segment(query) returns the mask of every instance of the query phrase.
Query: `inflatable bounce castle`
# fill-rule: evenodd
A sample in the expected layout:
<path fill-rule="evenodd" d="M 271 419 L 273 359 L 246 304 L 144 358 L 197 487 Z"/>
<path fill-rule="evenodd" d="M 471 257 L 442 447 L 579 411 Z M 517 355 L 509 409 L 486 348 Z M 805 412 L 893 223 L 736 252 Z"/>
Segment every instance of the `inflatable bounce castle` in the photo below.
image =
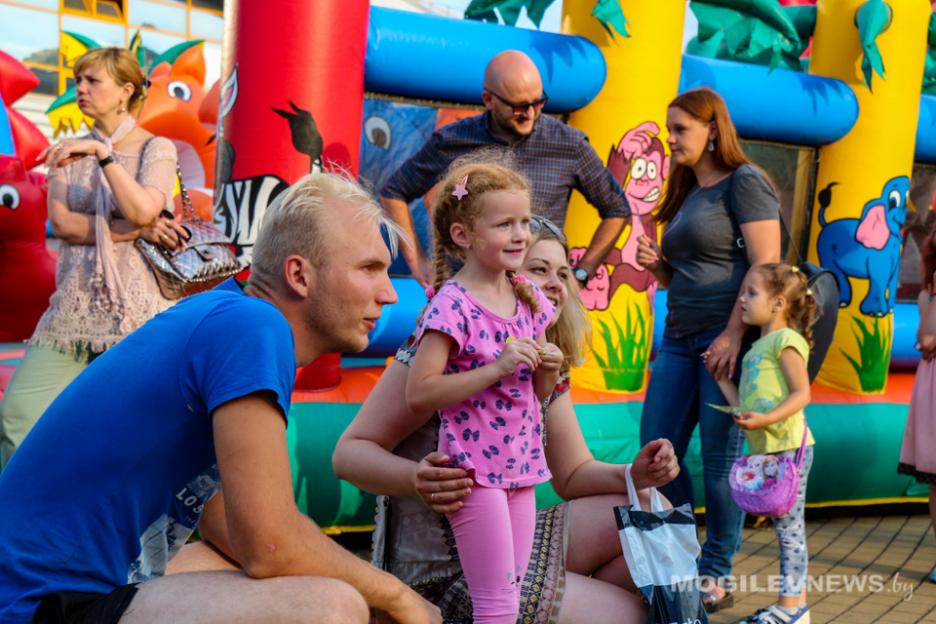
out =
<path fill-rule="evenodd" d="M 683 54 L 684 0 L 563 1 L 561 34 L 370 7 L 367 0 L 309 3 L 232 1 L 229 5 L 221 83 L 206 88 L 197 43 L 172 50 L 147 69 L 160 95 L 147 102 L 140 123 L 178 142 L 186 182 L 212 198 L 211 216 L 247 261 L 266 206 L 294 180 L 314 169 L 349 169 L 374 189 L 442 123 L 478 111 L 486 62 L 502 49 L 522 49 L 537 63 L 550 97 L 546 110 L 586 133 L 626 191 L 634 213 L 618 244 L 582 293 L 595 327 L 594 352 L 573 377 L 572 399 L 590 447 L 598 459 L 622 462 L 636 454 L 643 394 L 666 311 L 666 294 L 635 261 L 636 236 L 658 234 L 651 218 L 665 186 L 669 165 L 664 121 L 667 103 L 681 91 L 705 85 L 724 96 L 750 156 L 778 182 L 784 219 L 791 233 L 784 250 L 791 262 L 798 254 L 833 271 L 840 289 L 840 311 L 834 341 L 815 385 L 807 417 L 823 452 L 817 456 L 809 490 L 810 506 L 921 500 L 922 489 L 895 471 L 913 375 L 916 311 L 910 302 L 919 288 L 912 263 L 901 268 L 901 252 L 914 246 L 913 224 L 928 223 L 933 191 L 916 184 L 936 162 L 936 23 L 927 0 L 821 0 L 817 3 L 768 0 L 692 0 L 700 30 Z M 407 336 L 426 297 L 400 261 L 393 267 L 399 302 L 385 309 L 365 354 L 320 361 L 300 373 L 288 427 L 297 502 L 321 525 L 336 530 L 369 529 L 374 498 L 335 478 L 330 461 L 333 445 L 381 374 L 385 360 Z M 566 227 L 572 248 L 585 248 L 598 220 L 581 196 L 572 197 Z M 411 208 L 421 236 L 426 236 L 427 208 L 419 201 Z M 695 479 L 701 471 L 696 438 L 686 459 Z M 538 490 L 539 502 L 548 505 L 556 496 L 547 484 Z M 93 45 L 72 33 L 63 33 L 84 46 Z M 69 104 L 63 95 L 49 114 Z M 15 324 L 0 316 L 0 332 Z M 0 122 L 0 155 L 5 152 Z"/>

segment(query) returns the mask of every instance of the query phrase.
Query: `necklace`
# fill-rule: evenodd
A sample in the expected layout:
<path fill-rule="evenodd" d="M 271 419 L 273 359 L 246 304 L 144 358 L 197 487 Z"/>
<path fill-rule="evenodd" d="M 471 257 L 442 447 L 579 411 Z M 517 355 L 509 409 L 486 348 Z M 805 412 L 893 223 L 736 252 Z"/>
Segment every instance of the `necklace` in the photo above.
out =
<path fill-rule="evenodd" d="M 709 188 L 717 184 L 731 175 L 734 172 L 726 172 L 718 171 L 710 177 L 713 178 L 709 181 L 703 182 L 697 175 L 697 186 L 703 188 Z"/>

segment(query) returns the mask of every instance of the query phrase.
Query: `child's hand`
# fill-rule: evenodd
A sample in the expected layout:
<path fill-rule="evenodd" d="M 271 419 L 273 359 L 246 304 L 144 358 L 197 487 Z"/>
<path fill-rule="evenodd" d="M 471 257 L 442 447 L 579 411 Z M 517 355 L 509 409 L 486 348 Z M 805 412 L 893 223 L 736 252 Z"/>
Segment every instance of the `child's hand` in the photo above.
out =
<path fill-rule="evenodd" d="M 560 371 L 565 359 L 563 353 L 555 344 L 547 342 L 540 347 L 541 351 L 541 361 L 539 370 L 547 372 L 556 372 Z"/>
<path fill-rule="evenodd" d="M 535 341 L 529 338 L 522 338 L 514 340 L 508 340 L 501 354 L 495 362 L 494 365 L 498 367 L 502 377 L 513 374 L 519 364 L 526 364 L 532 372 L 540 365 L 542 358 L 540 354 L 541 348 Z"/>
<path fill-rule="evenodd" d="M 735 423 L 739 428 L 746 430 L 751 430 L 760 429 L 768 426 L 771 422 L 764 413 L 749 411 L 745 411 L 733 415 Z"/>

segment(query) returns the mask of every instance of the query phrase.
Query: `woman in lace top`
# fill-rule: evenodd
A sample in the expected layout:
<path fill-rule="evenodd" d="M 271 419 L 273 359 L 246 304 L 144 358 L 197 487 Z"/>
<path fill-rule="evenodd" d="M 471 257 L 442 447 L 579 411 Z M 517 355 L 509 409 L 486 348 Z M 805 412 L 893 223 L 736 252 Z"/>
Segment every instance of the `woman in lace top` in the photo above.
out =
<path fill-rule="evenodd" d="M 90 50 L 75 63 L 77 106 L 95 122 L 91 134 L 63 141 L 45 151 L 48 168 L 48 213 L 54 234 L 60 239 L 56 272 L 56 290 L 29 343 L 26 354 L 10 382 L 0 408 L 0 464 L 5 464 L 44 410 L 64 387 L 94 358 L 173 302 L 161 296 L 155 278 L 132 241 L 139 236 L 173 249 L 182 243 L 184 230 L 170 217 L 177 159 L 175 147 L 168 139 L 155 137 L 135 124 L 134 116 L 145 99 L 145 75 L 131 52 L 118 47 Z"/>
<path fill-rule="evenodd" d="M 584 312 L 569 265 L 566 239 L 553 223 L 535 216 L 531 225 L 535 233 L 520 272 L 539 287 L 556 308 L 557 320 L 547 331 L 547 339 L 561 348 L 567 359 L 559 383 L 544 406 L 545 452 L 555 491 L 568 502 L 537 511 L 533 551 L 521 589 L 519 623 L 614 622 L 646 619 L 645 608 L 637 596 L 621 552 L 612 507 L 627 502 L 624 466 L 596 461 L 587 447 L 569 395 L 568 369 L 580 363 L 583 352 Z M 441 608 L 444 620 L 453 624 L 472 622 L 472 606 L 452 535 L 444 514 L 456 511 L 472 482 L 464 470 L 449 467 L 448 460 L 437 451 L 438 418 L 410 412 L 402 398 L 415 345 L 409 341 L 399 351 L 338 443 L 332 460 L 337 475 L 367 491 L 379 493 L 372 563 L 394 574 Z M 678 467 L 672 445 L 664 439 L 648 443 L 633 460 L 633 475 L 641 488 L 666 484 L 678 474 Z"/>

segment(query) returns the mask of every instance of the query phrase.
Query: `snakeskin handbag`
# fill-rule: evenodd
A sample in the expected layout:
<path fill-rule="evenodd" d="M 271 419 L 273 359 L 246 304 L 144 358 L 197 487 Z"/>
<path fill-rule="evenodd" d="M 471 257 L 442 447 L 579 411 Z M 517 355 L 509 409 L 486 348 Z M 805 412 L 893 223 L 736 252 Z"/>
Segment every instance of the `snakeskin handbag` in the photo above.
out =
<path fill-rule="evenodd" d="M 182 247 L 172 250 L 141 238 L 135 239 L 135 245 L 140 251 L 154 273 L 162 295 L 168 299 L 175 300 L 211 288 L 222 280 L 238 273 L 245 268 L 235 255 L 229 241 L 221 231 L 198 217 L 195 213 L 177 165 L 184 217 L 179 224 L 189 233 Z"/>

